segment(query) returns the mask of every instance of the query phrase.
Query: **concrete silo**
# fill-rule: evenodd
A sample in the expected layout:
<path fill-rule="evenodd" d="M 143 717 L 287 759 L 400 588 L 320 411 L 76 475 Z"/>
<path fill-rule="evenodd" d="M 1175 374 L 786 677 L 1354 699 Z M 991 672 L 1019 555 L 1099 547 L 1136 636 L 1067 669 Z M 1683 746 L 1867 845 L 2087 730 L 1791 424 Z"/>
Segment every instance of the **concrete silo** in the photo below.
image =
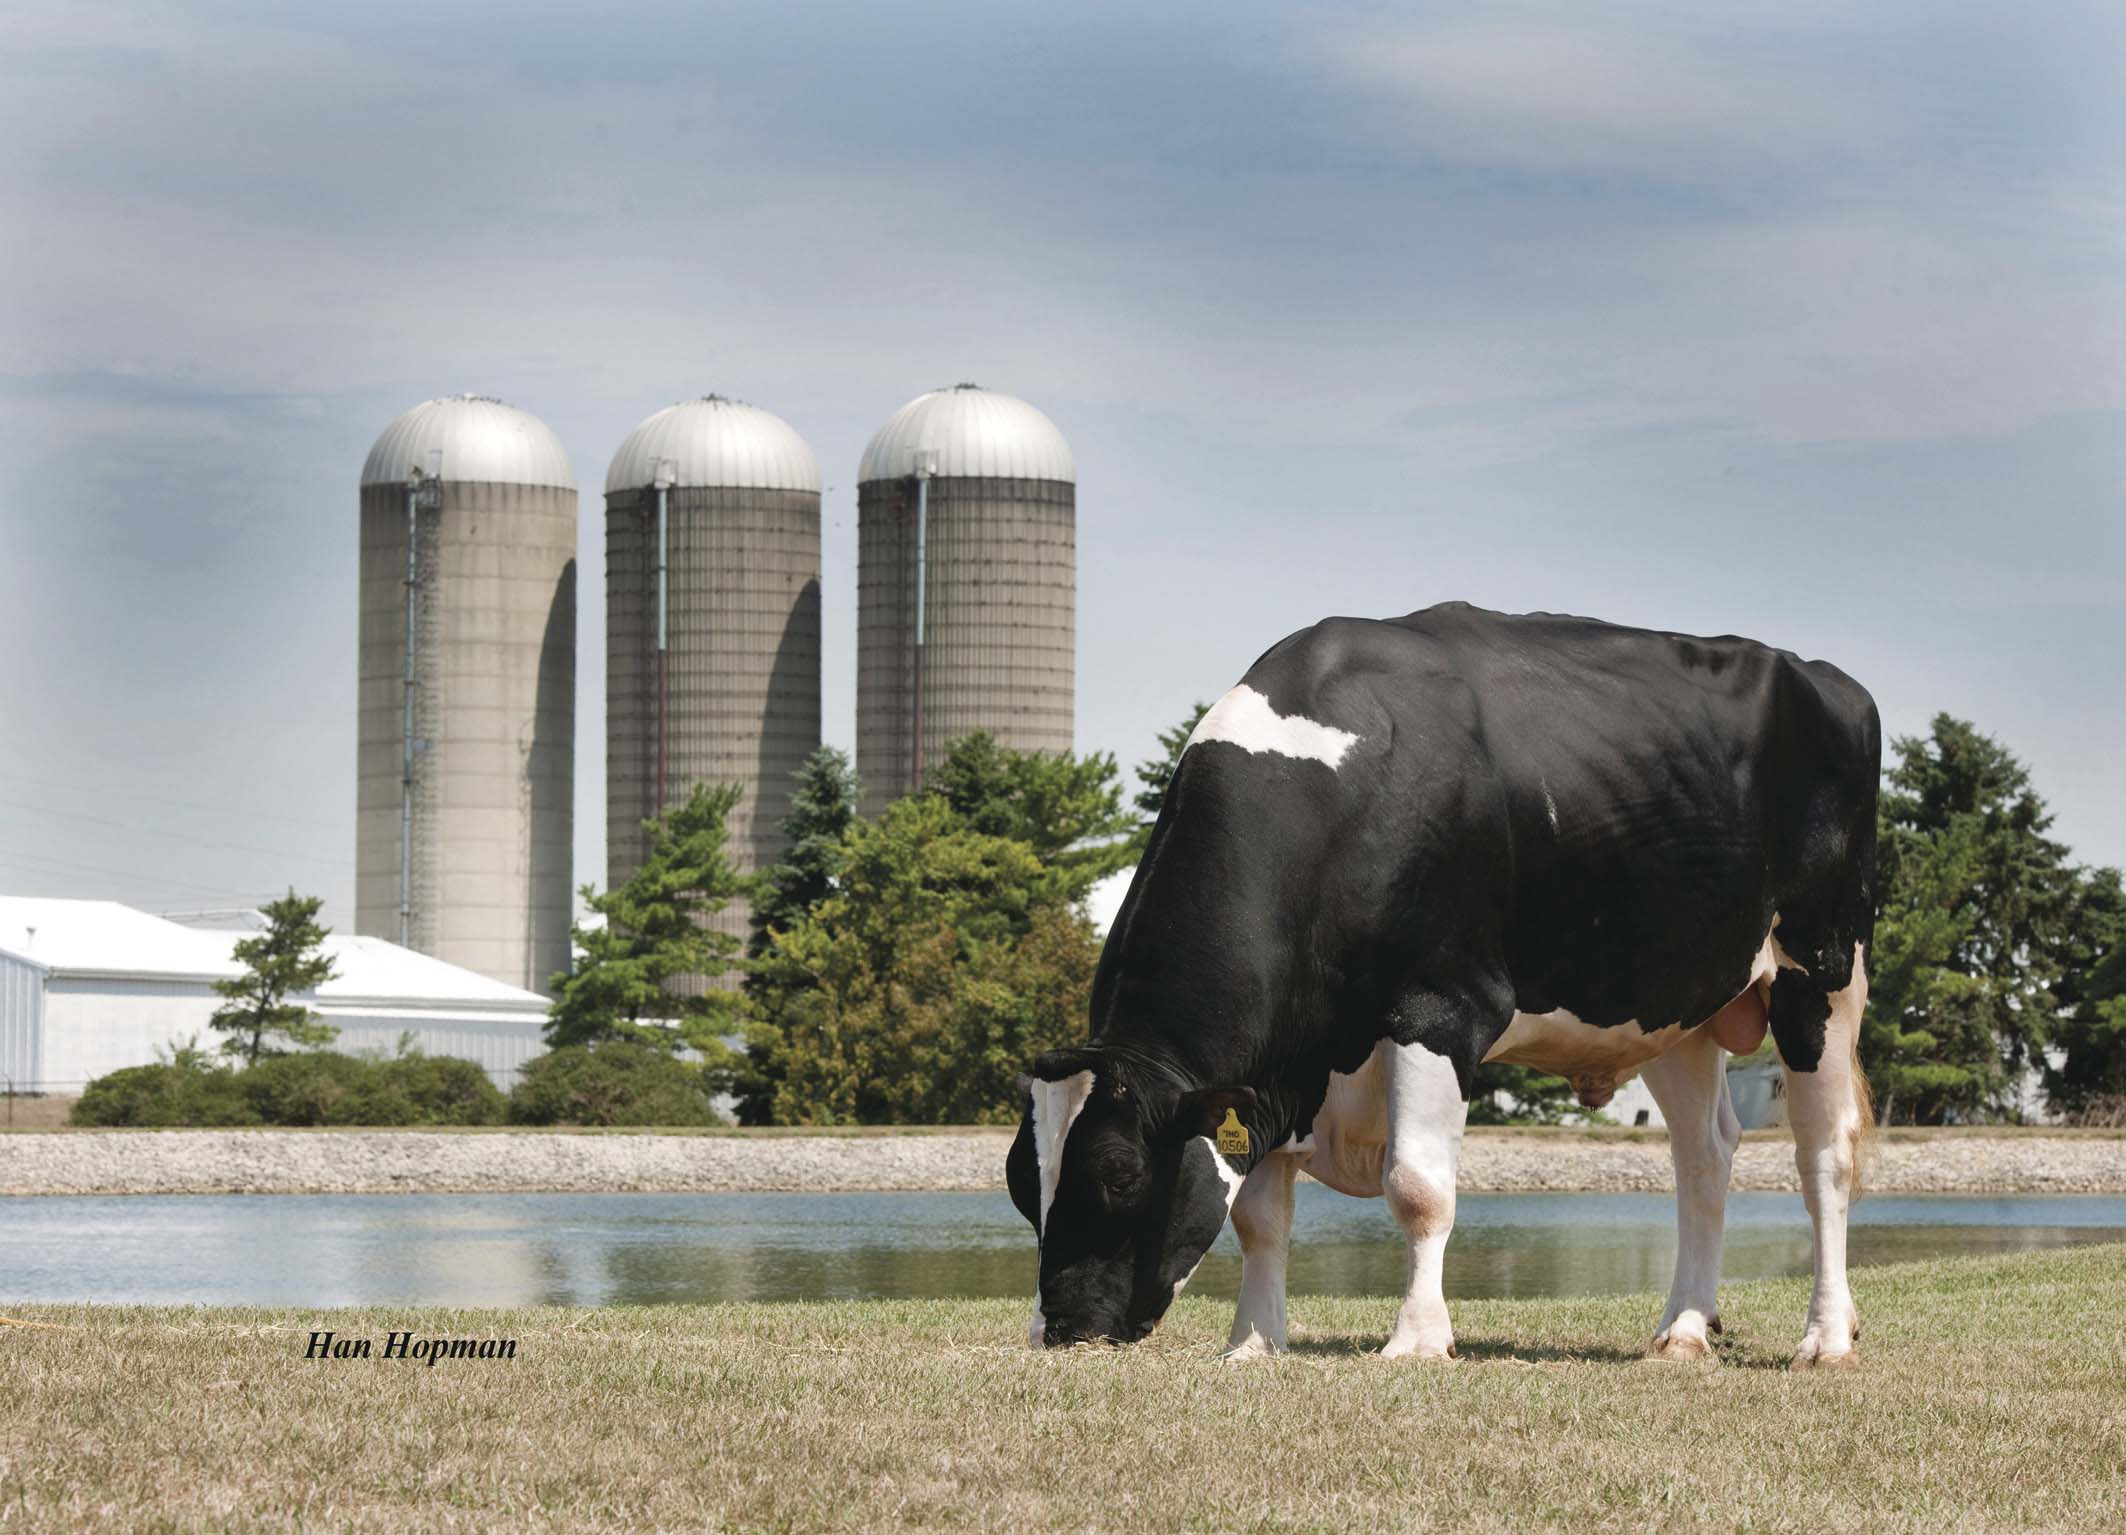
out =
<path fill-rule="evenodd" d="M 779 860 L 794 774 L 821 743 L 820 476 L 812 450 L 787 423 L 765 410 L 713 395 L 676 404 L 651 415 L 628 436 L 612 460 L 606 483 L 608 880 L 615 887 L 632 875 L 647 852 L 642 821 L 685 802 L 696 784 L 737 782 L 744 793 L 727 823 L 734 862 L 748 872 Z M 714 924 L 741 937 L 746 931 L 746 909 L 734 902 Z"/>
<path fill-rule="evenodd" d="M 361 477 L 357 927 L 513 985 L 541 991 L 569 962 L 572 857 L 577 494 L 568 458 L 553 433 L 535 417 L 491 399 L 461 395 L 417 405 L 385 430 L 367 457 Z"/>
<path fill-rule="evenodd" d="M 925 767 L 939 760 L 948 742 L 980 729 L 1015 750 L 1067 751 L 1073 744 L 1075 579 L 1075 465 L 1067 443 L 1043 412 L 1011 396 L 963 384 L 919 396 L 896 412 L 870 442 L 859 467 L 858 762 L 866 815 L 918 787 Z"/>

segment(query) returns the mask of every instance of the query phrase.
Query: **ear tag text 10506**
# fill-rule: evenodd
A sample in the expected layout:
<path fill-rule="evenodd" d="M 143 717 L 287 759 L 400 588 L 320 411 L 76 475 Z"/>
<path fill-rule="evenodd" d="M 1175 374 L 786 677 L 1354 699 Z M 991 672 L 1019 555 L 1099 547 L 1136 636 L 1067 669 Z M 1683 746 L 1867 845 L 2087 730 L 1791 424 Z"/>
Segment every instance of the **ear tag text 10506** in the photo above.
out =
<path fill-rule="evenodd" d="M 1250 1137 L 1247 1128 L 1238 1121 L 1237 1110 L 1228 1107 L 1224 1120 L 1217 1128 L 1215 1135 L 1215 1145 L 1217 1152 L 1224 1155 L 1243 1156 L 1248 1154 L 1250 1147 Z"/>

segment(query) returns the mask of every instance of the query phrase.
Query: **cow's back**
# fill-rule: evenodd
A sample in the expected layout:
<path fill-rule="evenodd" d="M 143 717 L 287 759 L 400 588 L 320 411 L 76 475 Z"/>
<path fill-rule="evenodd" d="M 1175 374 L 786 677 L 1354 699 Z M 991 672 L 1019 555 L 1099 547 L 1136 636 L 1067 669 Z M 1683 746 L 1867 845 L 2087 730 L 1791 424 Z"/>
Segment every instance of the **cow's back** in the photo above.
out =
<path fill-rule="evenodd" d="M 1867 934 L 1879 734 L 1872 701 L 1841 672 L 1749 640 L 1668 634 L 1555 615 L 1502 615 L 1454 603 L 1391 620 L 1327 619 L 1266 651 L 1237 689 L 1278 732 L 1257 738 L 1240 729 L 1189 747 L 1104 956 L 1095 998 L 1095 1034 L 1117 1039 L 1145 1031 L 1204 1071 L 1239 1058 L 1301 1073 L 1354 1069 L 1401 1008 L 1460 1004 L 1537 1014 L 1561 1007 L 1598 1026 L 1702 1019 L 1741 987 L 1772 919 L 1803 953 L 1829 955 Z"/>

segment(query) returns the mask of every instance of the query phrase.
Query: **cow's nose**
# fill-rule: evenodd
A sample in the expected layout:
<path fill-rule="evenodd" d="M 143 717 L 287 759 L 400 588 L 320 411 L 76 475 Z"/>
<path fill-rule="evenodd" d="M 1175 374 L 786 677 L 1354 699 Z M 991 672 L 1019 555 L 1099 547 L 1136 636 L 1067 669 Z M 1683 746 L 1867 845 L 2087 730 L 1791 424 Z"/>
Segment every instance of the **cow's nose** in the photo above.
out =
<path fill-rule="evenodd" d="M 1089 1340 L 1090 1335 L 1083 1330 L 1066 1324 L 1050 1322 L 1045 1327 L 1043 1333 L 1044 1346 L 1050 1348 L 1065 1347 Z"/>

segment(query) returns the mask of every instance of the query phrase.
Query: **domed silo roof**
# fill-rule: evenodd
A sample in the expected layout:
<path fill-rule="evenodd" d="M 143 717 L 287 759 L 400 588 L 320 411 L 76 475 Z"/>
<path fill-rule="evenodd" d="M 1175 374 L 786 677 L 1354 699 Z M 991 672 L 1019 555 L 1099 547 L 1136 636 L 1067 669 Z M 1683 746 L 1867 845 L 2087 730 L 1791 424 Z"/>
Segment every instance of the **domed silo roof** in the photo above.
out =
<path fill-rule="evenodd" d="M 1016 397 L 968 384 L 922 394 L 898 410 L 872 439 L 861 460 L 858 483 L 904 478 L 926 464 L 934 476 L 1035 480 L 1075 483 L 1075 464 L 1069 446 L 1052 421 L 1036 407 Z"/>
<path fill-rule="evenodd" d="M 676 487 L 751 488 L 820 493 L 821 483 L 816 459 L 806 442 L 788 423 L 767 410 L 713 395 L 677 403 L 653 414 L 634 429 L 614 454 L 606 480 L 607 494 L 653 485 L 660 458 L 676 464 Z"/>
<path fill-rule="evenodd" d="M 363 468 L 361 485 L 402 484 L 414 468 L 428 469 L 431 453 L 441 450 L 440 477 L 449 482 L 514 484 L 574 490 L 576 484 L 567 454 L 552 430 L 532 414 L 488 397 L 463 394 L 430 400 L 405 413 L 384 430 L 370 451 Z"/>

